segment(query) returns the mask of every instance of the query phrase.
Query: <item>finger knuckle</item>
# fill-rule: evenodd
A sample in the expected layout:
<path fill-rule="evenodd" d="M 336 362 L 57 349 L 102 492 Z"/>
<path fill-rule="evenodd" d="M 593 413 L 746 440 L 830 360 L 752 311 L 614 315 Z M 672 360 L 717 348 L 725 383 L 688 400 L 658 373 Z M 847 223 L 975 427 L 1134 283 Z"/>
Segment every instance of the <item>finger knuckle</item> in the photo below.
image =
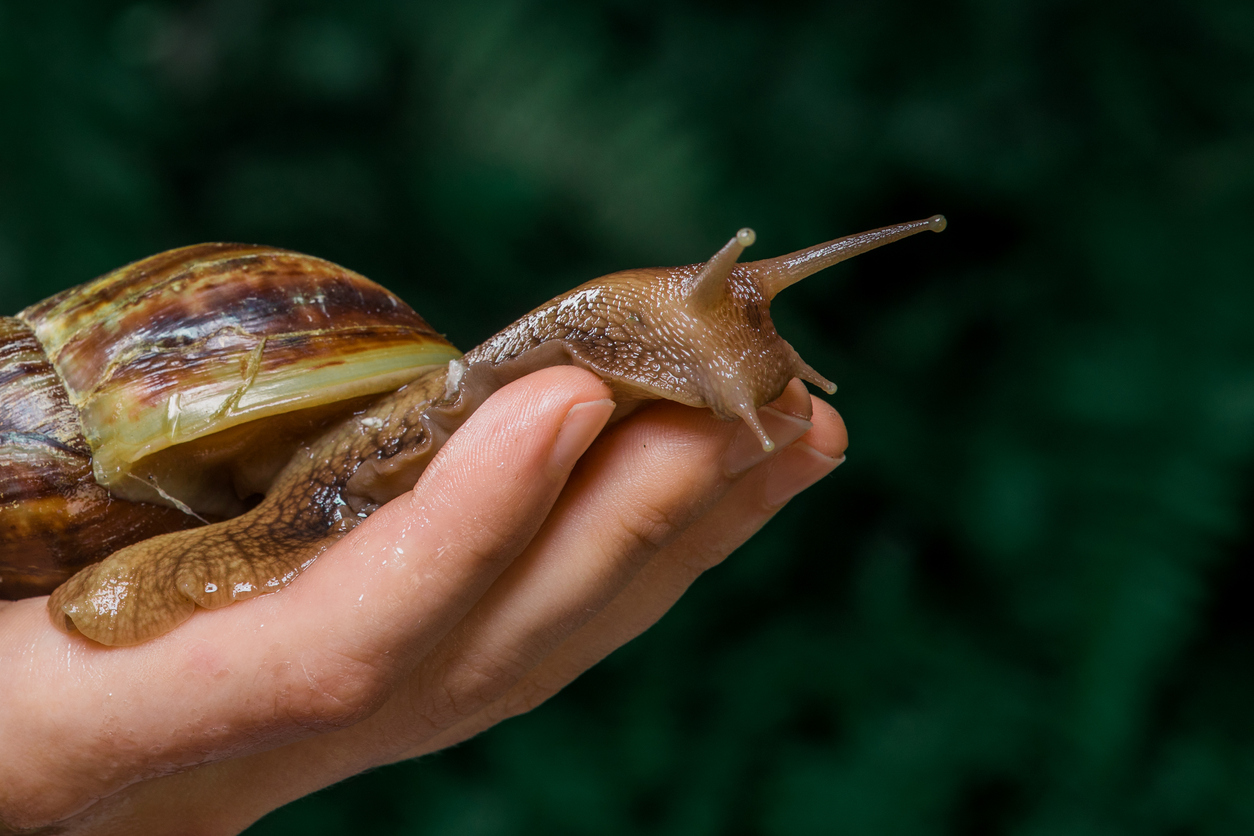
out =
<path fill-rule="evenodd" d="M 580 668 L 575 670 L 551 670 L 537 671 L 523 679 L 490 707 L 493 722 L 497 722 L 532 711 L 541 705 L 576 678 L 584 669 Z"/>
<path fill-rule="evenodd" d="M 455 665 L 424 689 L 415 712 L 424 717 L 431 726 L 442 729 L 476 714 L 495 701 L 526 674 L 527 666 L 521 661 L 496 652 L 465 653 Z"/>
<path fill-rule="evenodd" d="M 387 676 L 378 666 L 347 654 L 322 651 L 312 658 L 307 657 L 281 665 L 274 691 L 276 716 L 301 728 L 324 731 L 351 726 L 372 715 L 387 698 L 390 683 Z"/>
<path fill-rule="evenodd" d="M 621 533 L 624 547 L 629 553 L 643 553 L 650 554 L 659 550 L 672 540 L 680 528 L 680 522 L 670 510 L 656 503 L 648 502 L 640 502 L 630 511 L 620 511 L 618 518 L 618 528 Z"/>

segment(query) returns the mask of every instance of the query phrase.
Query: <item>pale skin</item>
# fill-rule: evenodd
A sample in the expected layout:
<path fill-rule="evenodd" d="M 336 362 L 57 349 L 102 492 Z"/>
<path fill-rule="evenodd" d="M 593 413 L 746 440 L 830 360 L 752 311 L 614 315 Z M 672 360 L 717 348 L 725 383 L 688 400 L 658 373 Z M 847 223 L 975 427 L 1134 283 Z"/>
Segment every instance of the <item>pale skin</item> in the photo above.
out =
<path fill-rule="evenodd" d="M 536 706 L 661 617 L 700 574 L 718 564 L 773 516 L 793 495 L 829 473 L 843 458 L 848 436 L 839 415 L 794 380 L 762 420 L 778 447 L 767 455 L 744 424 L 720 422 L 708 411 L 659 402 L 608 428 L 610 392 L 596 376 L 571 366 L 538 371 L 495 393 L 442 449 L 411 492 L 388 504 L 332 548 L 286 590 L 213 611 L 201 611 L 173 632 L 139 646 L 109 649 L 51 627 L 42 597 L 0 604 L 0 832 L 52 826 L 66 834 L 234 834 L 285 803 L 372 767 L 422 755 L 461 741 Z"/>

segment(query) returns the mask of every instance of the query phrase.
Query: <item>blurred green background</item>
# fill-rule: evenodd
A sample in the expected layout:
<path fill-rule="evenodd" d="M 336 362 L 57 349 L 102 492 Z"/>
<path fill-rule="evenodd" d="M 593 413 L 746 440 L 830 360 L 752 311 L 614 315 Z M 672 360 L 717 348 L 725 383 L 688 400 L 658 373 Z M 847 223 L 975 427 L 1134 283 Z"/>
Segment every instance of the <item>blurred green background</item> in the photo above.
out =
<path fill-rule="evenodd" d="M 0 296 L 7 311 L 161 249 L 215 238 L 272 243 L 329 257 L 394 288 L 464 348 L 560 290 L 617 268 L 702 261 L 743 224 L 756 228 L 760 258 L 864 229 L 944 211 L 951 227 L 860 258 L 787 291 L 773 309 L 781 333 L 842 388 L 833 399 L 851 428 L 850 460 L 691 592 L 663 622 L 538 710 L 449 752 L 364 775 L 273 813 L 248 833 L 499 834 L 1246 834 L 1254 832 L 1254 526 L 1254 5 L 1245 0 L 1194 3 L 968 2 L 795 3 L 479 0 L 461 3 L 216 1 L 141 4 L 0 2 Z"/>

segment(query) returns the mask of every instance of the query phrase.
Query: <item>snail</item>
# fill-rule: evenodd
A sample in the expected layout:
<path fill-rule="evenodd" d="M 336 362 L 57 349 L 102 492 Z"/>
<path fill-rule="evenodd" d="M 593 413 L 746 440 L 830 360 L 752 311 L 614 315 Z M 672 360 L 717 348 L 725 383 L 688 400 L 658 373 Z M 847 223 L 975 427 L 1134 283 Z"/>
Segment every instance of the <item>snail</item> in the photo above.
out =
<path fill-rule="evenodd" d="M 743 228 L 707 262 L 683 267 L 628 270 L 590 281 L 536 308 L 464 356 L 394 294 L 355 273 L 312 256 L 257 245 L 207 244 L 177 249 L 136 262 L 0 320 L 0 597 L 13 599 L 51 593 L 47 610 L 58 627 L 108 645 L 134 645 L 174 629 L 199 607 L 214 608 L 282 588 L 374 510 L 413 487 L 424 467 L 458 426 L 496 389 L 541 367 L 569 363 L 597 373 L 614 391 L 616 420 L 649 399 L 669 399 L 748 424 L 767 451 L 774 446 L 756 414 L 796 376 L 831 394 L 836 387 L 808 365 L 777 333 L 768 313 L 771 299 L 784 288 L 836 262 L 924 230 L 943 231 L 946 220 L 940 215 L 846 237 L 769 260 L 737 262 L 756 235 Z"/>

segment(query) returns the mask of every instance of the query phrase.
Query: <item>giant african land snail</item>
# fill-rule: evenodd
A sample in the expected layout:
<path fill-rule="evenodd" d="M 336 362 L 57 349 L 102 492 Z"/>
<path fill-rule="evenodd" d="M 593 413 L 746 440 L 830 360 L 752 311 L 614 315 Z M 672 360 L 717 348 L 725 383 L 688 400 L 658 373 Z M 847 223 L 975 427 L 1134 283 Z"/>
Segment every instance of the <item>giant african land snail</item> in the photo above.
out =
<path fill-rule="evenodd" d="M 936 216 L 840 239 L 773 259 L 737 264 L 755 234 L 743 229 L 704 265 L 623 271 L 589 282 L 537 308 L 463 357 L 396 296 L 356 274 L 314 257 L 256 245 L 210 244 L 177 249 L 137 262 L 0 320 L 0 598 L 18 598 L 52 592 L 48 608 L 57 625 L 110 645 L 134 644 L 164 633 L 190 616 L 197 605 L 211 608 L 281 588 L 372 510 L 411 488 L 440 445 L 497 388 L 543 366 L 572 363 L 599 374 L 613 390 L 621 415 L 644 400 L 666 398 L 747 422 L 768 450 L 772 445 L 755 412 L 796 377 L 834 391 L 776 332 L 769 315 L 770 299 L 790 284 L 843 259 L 923 230 L 941 231 L 946 220 Z"/>

